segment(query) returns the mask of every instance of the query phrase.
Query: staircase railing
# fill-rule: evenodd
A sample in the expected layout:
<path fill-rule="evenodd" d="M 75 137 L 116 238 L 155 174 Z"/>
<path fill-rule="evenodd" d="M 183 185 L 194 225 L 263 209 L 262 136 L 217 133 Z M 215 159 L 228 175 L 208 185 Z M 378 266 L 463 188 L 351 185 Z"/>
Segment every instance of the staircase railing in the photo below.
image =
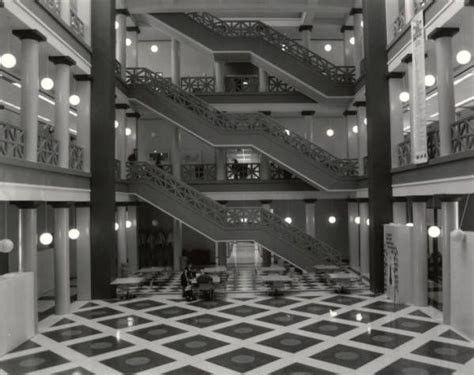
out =
<path fill-rule="evenodd" d="M 23 139 L 24 135 L 24 131 L 22 128 L 12 125 L 6 123 L 0 122 L 0 156 L 3 156 L 13 158 L 18 158 L 22 159 L 24 156 L 24 143 Z"/>
<path fill-rule="evenodd" d="M 218 111 L 206 102 L 174 85 L 164 79 L 157 74 L 145 68 L 128 68 L 126 78 L 126 84 L 133 86 L 142 86 L 154 93 L 158 92 L 182 107 L 193 112 L 198 116 L 204 119 L 210 126 L 229 133 L 256 134 L 264 134 L 280 144 L 309 159 L 314 163 L 324 167 L 336 174 L 342 176 L 357 176 L 357 159 L 340 159 L 295 133 L 288 130 L 270 117 L 260 113 L 244 114 L 229 114 Z"/>
<path fill-rule="evenodd" d="M 229 37 L 261 38 L 268 43 L 276 47 L 284 53 L 290 55 L 301 63 L 309 65 L 321 74 L 334 81 L 342 83 L 353 83 L 355 79 L 355 67 L 351 66 L 337 66 L 294 41 L 283 34 L 259 21 L 224 21 L 206 12 L 200 13 L 195 12 L 186 14 L 189 18 L 217 34 L 222 36 Z"/>
<path fill-rule="evenodd" d="M 173 195 L 175 199 L 179 201 L 202 216 L 212 221 L 217 225 L 232 229 L 242 229 L 247 228 L 253 230 L 267 228 L 273 235 L 284 243 L 290 243 L 303 253 L 309 252 L 319 262 L 341 264 L 342 258 L 338 251 L 325 243 L 308 235 L 295 226 L 287 224 L 282 218 L 258 207 L 244 208 L 228 208 L 216 202 L 185 183 L 176 179 L 161 169 L 146 162 L 128 162 L 127 167 L 127 179 L 131 181 L 147 181 Z"/>
<path fill-rule="evenodd" d="M 464 119 L 458 121 L 451 125 L 451 147 L 452 153 L 464 152 L 465 151 L 474 150 L 474 116 L 471 116 Z"/>

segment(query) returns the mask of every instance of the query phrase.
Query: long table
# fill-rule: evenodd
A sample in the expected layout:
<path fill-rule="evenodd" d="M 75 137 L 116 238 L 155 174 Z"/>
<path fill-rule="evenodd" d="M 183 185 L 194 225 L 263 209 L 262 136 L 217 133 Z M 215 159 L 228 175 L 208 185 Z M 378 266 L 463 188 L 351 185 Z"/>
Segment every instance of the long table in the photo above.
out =
<path fill-rule="evenodd" d="M 291 277 L 284 275 L 265 275 L 261 277 L 261 279 L 264 283 L 268 283 L 271 284 L 271 293 L 269 294 L 276 296 L 282 294 L 279 289 L 282 289 L 284 283 L 290 283 L 294 281 Z"/>

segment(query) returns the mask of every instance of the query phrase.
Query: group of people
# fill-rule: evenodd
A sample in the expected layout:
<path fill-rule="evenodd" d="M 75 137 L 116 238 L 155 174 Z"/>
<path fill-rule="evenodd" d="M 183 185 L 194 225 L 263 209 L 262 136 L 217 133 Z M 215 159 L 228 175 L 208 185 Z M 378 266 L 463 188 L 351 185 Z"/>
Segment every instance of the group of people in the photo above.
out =
<path fill-rule="evenodd" d="M 193 280 L 195 279 L 198 286 L 201 284 L 205 284 L 207 285 L 212 284 L 213 280 L 211 276 L 202 270 L 196 279 L 196 273 L 192 269 L 192 264 L 189 263 L 182 272 L 181 276 L 182 296 L 188 301 L 193 301 L 197 299 L 193 291 Z"/>

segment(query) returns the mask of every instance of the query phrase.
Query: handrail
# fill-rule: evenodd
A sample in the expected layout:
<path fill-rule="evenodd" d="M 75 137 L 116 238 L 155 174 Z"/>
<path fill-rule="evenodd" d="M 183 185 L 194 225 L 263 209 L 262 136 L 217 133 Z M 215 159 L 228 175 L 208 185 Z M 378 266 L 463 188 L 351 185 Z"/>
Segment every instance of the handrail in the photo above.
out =
<path fill-rule="evenodd" d="M 264 134 L 270 137 L 276 142 L 294 152 L 298 153 L 317 165 L 322 166 L 334 173 L 341 176 L 357 176 L 357 159 L 340 159 L 299 135 L 288 130 L 270 117 L 260 113 L 244 114 L 231 114 L 220 112 L 203 100 L 183 90 L 146 68 L 128 68 L 126 74 L 126 84 L 130 86 L 142 86 L 154 93 L 160 93 L 184 108 L 193 112 L 198 116 L 206 120 L 207 125 L 229 133 Z"/>
<path fill-rule="evenodd" d="M 465 152 L 463 151 L 474 150 L 474 115 L 455 122 L 451 126 L 451 149 L 452 153 Z"/>
<path fill-rule="evenodd" d="M 217 225 L 232 229 L 269 229 L 272 234 L 283 242 L 290 243 L 302 252 L 309 251 L 312 256 L 325 262 L 341 264 L 342 258 L 338 251 L 329 245 L 308 235 L 295 226 L 287 224 L 281 217 L 275 215 L 260 207 L 239 208 L 228 208 L 220 204 L 183 182 L 176 179 L 170 174 L 157 167 L 145 162 L 128 162 L 127 167 L 127 179 L 131 181 L 147 181 L 160 188 L 164 189 L 176 199 L 200 215 L 212 221 Z"/>
<path fill-rule="evenodd" d="M 181 77 L 181 88 L 186 91 L 192 93 L 215 93 L 215 77 L 199 76 L 189 76 L 187 77 Z"/>
<path fill-rule="evenodd" d="M 276 47 L 280 50 L 296 59 L 302 64 L 309 65 L 321 74 L 333 81 L 343 83 L 353 83 L 355 80 L 355 67 L 351 66 L 338 66 L 318 55 L 274 29 L 259 21 L 224 21 L 208 13 L 204 12 L 200 13 L 196 12 L 186 14 L 189 18 L 217 34 L 222 36 L 229 37 L 259 38 Z"/>

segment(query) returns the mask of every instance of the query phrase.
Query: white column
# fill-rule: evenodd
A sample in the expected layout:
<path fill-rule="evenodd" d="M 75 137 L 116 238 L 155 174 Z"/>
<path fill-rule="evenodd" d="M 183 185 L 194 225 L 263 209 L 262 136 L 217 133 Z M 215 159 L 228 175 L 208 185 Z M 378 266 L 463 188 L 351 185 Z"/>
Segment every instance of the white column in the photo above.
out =
<path fill-rule="evenodd" d="M 304 119 L 305 127 L 305 137 L 309 142 L 313 142 L 314 136 L 314 119 L 315 111 L 302 111 L 301 113 Z"/>
<path fill-rule="evenodd" d="M 127 9 L 116 9 L 116 22 L 118 23 L 118 27 L 116 30 L 116 60 L 120 63 L 121 67 L 121 74 L 123 79 L 125 77 L 126 65 L 126 20 L 128 13 Z"/>
<path fill-rule="evenodd" d="M 125 179 L 126 177 L 127 147 L 127 138 L 125 134 L 127 124 L 126 117 L 126 111 L 129 107 L 129 104 L 120 103 L 115 105 L 116 111 L 116 120 L 118 123 L 118 128 L 115 129 L 115 158 L 120 161 L 120 175 L 121 179 Z"/>
<path fill-rule="evenodd" d="M 414 0 L 404 0 L 405 22 L 408 23 L 409 23 L 415 14 L 415 4 Z"/>
<path fill-rule="evenodd" d="M 262 248 L 262 266 L 265 267 L 269 267 L 272 263 L 272 253 L 267 249 L 263 247 Z M 271 212 L 271 205 L 272 201 L 270 200 L 263 200 L 261 201 L 262 207 L 263 209 L 269 212 Z"/>
<path fill-rule="evenodd" d="M 359 130 L 357 116 L 357 111 L 351 111 L 347 110 L 342 114 L 346 117 L 347 131 L 347 157 L 351 159 L 359 159 L 359 141 L 358 134 Z"/>
<path fill-rule="evenodd" d="M 445 197 L 441 199 L 441 218 L 440 225 L 441 233 L 439 240 L 440 251 L 442 255 L 442 271 L 443 281 L 442 290 L 443 312 L 443 322 L 446 324 L 451 324 L 451 306 L 450 302 L 451 298 L 451 264 L 450 260 L 451 256 L 450 247 L 450 233 L 454 230 L 459 229 L 459 205 L 458 200 L 454 197 Z"/>
<path fill-rule="evenodd" d="M 363 28 L 362 24 L 363 20 L 362 11 L 361 7 L 359 8 L 353 8 L 351 11 L 351 15 L 353 15 L 354 21 L 354 34 L 355 40 L 354 51 L 354 55 L 355 73 L 357 79 L 360 76 L 361 72 L 360 66 L 362 61 L 364 57 L 364 47 Z"/>
<path fill-rule="evenodd" d="M 225 63 L 216 61 L 214 64 L 215 74 L 215 91 L 218 92 L 225 92 L 225 88 L 224 69 L 224 64 Z"/>
<path fill-rule="evenodd" d="M 91 120 L 90 115 L 90 105 L 91 85 L 92 75 L 76 75 L 75 78 L 77 82 L 77 94 L 81 100 L 77 109 L 77 145 L 83 149 L 83 172 L 90 172 L 90 124 Z"/>
<path fill-rule="evenodd" d="M 128 128 L 131 133 L 127 136 L 126 134 L 126 152 L 125 152 L 128 162 L 128 157 L 133 154 L 135 149 L 137 149 L 137 127 L 138 121 L 140 117 L 140 114 L 136 112 L 126 113 L 126 132 Z"/>
<path fill-rule="evenodd" d="M 316 199 L 306 199 L 304 200 L 305 204 L 305 228 L 306 234 L 310 235 L 311 237 L 315 237 L 316 225 L 316 214 L 315 205 Z"/>
<path fill-rule="evenodd" d="M 217 148 L 215 149 L 216 169 L 216 175 L 217 181 L 225 181 L 226 179 L 227 157 L 225 148 Z"/>
<path fill-rule="evenodd" d="M 413 291 L 413 304 L 419 306 L 426 306 L 428 303 L 428 250 L 427 229 L 426 206 L 426 202 L 415 198 L 412 203 L 413 221 L 412 244 L 411 248 L 413 249 L 412 261 L 413 273 L 412 271 Z"/>
<path fill-rule="evenodd" d="M 259 92 L 268 92 L 268 75 L 265 70 L 259 67 Z"/>
<path fill-rule="evenodd" d="M 117 210 L 117 222 L 119 226 L 117 233 L 117 267 L 118 273 L 120 277 L 127 277 L 122 272 L 126 265 L 128 269 L 127 248 L 127 240 L 126 217 L 126 206 L 118 206 L 116 210 Z"/>
<path fill-rule="evenodd" d="M 271 179 L 270 160 L 266 155 L 262 154 L 260 156 L 260 179 L 263 180 L 267 180 Z"/>
<path fill-rule="evenodd" d="M 54 209 L 55 215 L 54 246 L 54 260 L 55 282 L 55 315 L 61 315 L 68 314 L 70 311 L 70 268 L 69 239 L 68 235 L 69 229 L 69 207 L 58 206 Z"/>
<path fill-rule="evenodd" d="M 24 144 L 25 160 L 33 162 L 37 162 L 38 156 L 38 107 L 39 79 L 39 42 L 47 40 L 42 34 L 35 30 L 13 30 L 13 34 L 21 39 L 21 59 L 20 63 L 21 77 L 21 104 L 20 121 L 24 131 Z"/>
<path fill-rule="evenodd" d="M 403 90 L 403 79 L 404 73 L 392 72 L 387 75 L 389 87 L 390 105 L 390 118 L 391 140 L 391 164 L 393 169 L 399 166 L 398 153 L 398 145 L 404 141 L 403 130 L 403 114 L 402 103 L 399 99 L 399 95 Z"/>
<path fill-rule="evenodd" d="M 137 206 L 128 206 L 127 210 L 128 212 L 127 219 L 131 222 L 132 226 L 130 228 L 126 228 L 127 244 L 127 248 L 128 268 L 130 273 L 138 271 L 138 253 L 137 230 Z"/>
<path fill-rule="evenodd" d="M 407 222 L 407 204 L 405 200 L 399 201 L 400 200 L 395 200 L 392 205 L 393 209 L 392 211 L 393 219 L 393 223 L 400 224 L 406 224 Z"/>
<path fill-rule="evenodd" d="M 312 25 L 301 25 L 299 28 L 300 33 L 301 31 L 302 43 L 301 43 L 306 49 L 310 50 L 311 34 L 313 27 Z"/>
<path fill-rule="evenodd" d="M 451 154 L 451 126 L 456 120 L 454 89 L 453 77 L 454 73 L 453 68 L 453 62 L 452 37 L 459 32 L 459 28 L 437 28 L 428 36 L 435 41 L 436 61 L 437 84 L 438 90 L 439 133 L 440 141 L 440 156 L 445 156 Z"/>
<path fill-rule="evenodd" d="M 360 271 L 362 275 L 369 275 L 370 270 L 369 265 L 369 226 L 367 222 L 369 218 L 369 211 L 368 202 L 359 202 L 359 209 L 360 223 L 359 227 L 360 259 Z"/>
<path fill-rule="evenodd" d="M 126 48 L 126 58 L 127 64 L 126 62 L 127 67 L 129 67 L 133 68 L 138 67 L 138 34 L 140 33 L 140 29 L 138 27 L 134 26 L 132 27 L 127 27 L 127 36 L 130 40 L 131 41 L 131 45 L 127 47 Z"/>
<path fill-rule="evenodd" d="M 177 87 L 181 87 L 180 55 L 180 43 L 177 39 L 172 39 L 171 42 L 171 79 L 173 84 L 179 86 Z"/>
<path fill-rule="evenodd" d="M 181 180 L 181 155 L 180 151 L 181 147 L 181 132 L 178 126 L 174 127 L 171 142 L 171 159 L 173 175 L 177 180 Z M 180 270 L 180 261 L 182 254 L 183 247 L 182 231 L 183 233 L 182 224 L 179 220 L 175 219 L 173 221 L 173 266 L 174 270 Z"/>
<path fill-rule="evenodd" d="M 364 175 L 364 169 L 363 167 L 364 163 L 364 159 L 367 155 L 367 127 L 365 123 L 366 121 L 366 113 L 365 102 L 357 102 L 353 104 L 357 107 L 358 138 L 359 159 L 358 164 L 359 162 L 359 175 Z"/>
<path fill-rule="evenodd" d="M 80 233 L 79 237 L 76 241 L 76 263 L 77 285 L 77 297 L 78 301 L 91 300 L 91 256 L 90 233 L 90 207 L 85 206 L 83 207 L 76 207 L 76 226 Z"/>
<path fill-rule="evenodd" d="M 344 65 L 347 66 L 353 66 L 354 64 L 354 46 L 355 42 L 354 31 L 354 27 L 352 26 L 351 26 L 346 25 L 342 26 L 341 31 L 343 33 L 344 51 Z M 351 44 L 351 38 L 354 38 L 354 44 Z"/>
<path fill-rule="evenodd" d="M 60 15 L 62 20 L 68 25 L 72 24 L 71 23 L 71 16 L 70 11 L 71 13 L 71 0 L 60 0 Z"/>
<path fill-rule="evenodd" d="M 359 203 L 352 201 L 348 201 L 348 229 L 349 251 L 349 257 L 350 267 L 355 270 L 359 270 L 360 266 L 359 240 L 359 231 L 360 221 L 357 225 L 356 218 L 360 220 L 359 211 Z"/>

